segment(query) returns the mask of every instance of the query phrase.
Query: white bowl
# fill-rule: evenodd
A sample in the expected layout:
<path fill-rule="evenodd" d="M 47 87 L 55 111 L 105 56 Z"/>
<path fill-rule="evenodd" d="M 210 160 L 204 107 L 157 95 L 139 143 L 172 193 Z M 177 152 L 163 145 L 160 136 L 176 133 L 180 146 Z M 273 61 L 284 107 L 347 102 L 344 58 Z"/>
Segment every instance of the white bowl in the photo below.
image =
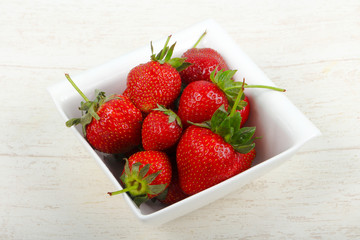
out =
<path fill-rule="evenodd" d="M 284 93 L 261 89 L 246 89 L 245 92 L 250 98 L 252 109 L 247 125 L 257 127 L 256 135 L 263 137 L 256 141 L 257 156 L 252 167 L 248 170 L 221 183 L 170 206 L 165 206 L 159 203 L 145 203 L 138 209 L 126 193 L 122 195 L 136 216 L 144 222 L 156 225 L 161 224 L 186 214 L 226 195 L 273 169 L 295 154 L 302 145 L 314 137 L 320 135 L 320 131 L 290 102 Z M 194 44 L 200 35 L 206 30 L 207 34 L 198 47 L 210 47 L 221 53 L 231 69 L 238 69 L 234 79 L 240 81 L 245 77 L 247 84 L 275 85 L 239 47 L 221 27 L 214 20 L 207 20 L 182 31 L 172 35 L 170 43 L 177 42 L 173 56 L 179 56 Z M 148 44 L 141 48 L 81 74 L 72 77 L 81 90 L 91 99 L 94 95 L 94 89 L 104 90 L 109 95 L 115 93 L 122 93 L 126 86 L 126 78 L 130 69 L 139 64 L 150 60 L 150 48 Z M 80 115 L 78 107 L 82 99 L 65 78 L 64 80 L 48 88 L 57 108 L 65 121 L 69 119 Z M 81 126 L 71 127 L 75 134 L 94 158 L 115 186 L 115 189 L 123 189 L 119 183 L 119 178 L 123 165 L 110 156 L 94 151 L 84 138 L 81 131 Z M 163 46 L 165 38 L 153 43 L 155 51 L 159 51 Z M 105 192 L 112 189 L 104 189 Z"/>

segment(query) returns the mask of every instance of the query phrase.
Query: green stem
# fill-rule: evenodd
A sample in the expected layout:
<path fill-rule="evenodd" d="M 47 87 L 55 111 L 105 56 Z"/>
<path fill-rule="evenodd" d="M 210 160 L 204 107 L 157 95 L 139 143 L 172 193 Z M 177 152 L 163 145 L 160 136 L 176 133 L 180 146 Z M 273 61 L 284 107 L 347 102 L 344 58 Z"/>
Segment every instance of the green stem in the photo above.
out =
<path fill-rule="evenodd" d="M 138 187 L 137 185 L 133 185 L 133 186 L 125 188 L 125 189 L 120 190 L 113 192 L 108 192 L 108 193 L 110 196 L 117 195 L 122 193 L 129 192 L 129 191 L 137 189 Z"/>
<path fill-rule="evenodd" d="M 165 44 L 163 49 L 161 53 L 160 59 L 164 59 L 163 58 L 165 55 L 167 46 L 171 37 L 171 35 L 169 36 L 168 37 Z"/>
<path fill-rule="evenodd" d="M 273 90 L 277 91 L 284 92 L 287 90 L 285 89 L 279 88 L 271 86 L 261 85 L 245 85 L 245 88 L 261 88 Z"/>
<path fill-rule="evenodd" d="M 261 88 L 273 90 L 277 91 L 284 92 L 287 90 L 285 89 L 279 88 L 271 86 L 261 85 L 244 85 L 244 88 Z M 225 88 L 224 91 L 225 91 L 238 88 L 242 88 L 242 86 L 233 86 L 231 87 Z"/>
<path fill-rule="evenodd" d="M 65 73 L 65 75 L 68 80 L 71 84 L 83 98 L 87 103 L 89 100 L 85 95 L 76 85 L 70 77 L 69 74 Z"/>
<path fill-rule="evenodd" d="M 196 48 L 197 46 L 206 34 L 208 32 L 205 31 L 200 37 L 197 41 L 192 48 Z"/>
<path fill-rule="evenodd" d="M 243 94 L 244 87 L 245 83 L 245 79 L 243 79 L 243 82 L 240 90 L 238 94 L 234 104 L 232 108 L 229 116 L 231 117 L 234 116 L 235 113 L 238 105 L 240 101 Z"/>

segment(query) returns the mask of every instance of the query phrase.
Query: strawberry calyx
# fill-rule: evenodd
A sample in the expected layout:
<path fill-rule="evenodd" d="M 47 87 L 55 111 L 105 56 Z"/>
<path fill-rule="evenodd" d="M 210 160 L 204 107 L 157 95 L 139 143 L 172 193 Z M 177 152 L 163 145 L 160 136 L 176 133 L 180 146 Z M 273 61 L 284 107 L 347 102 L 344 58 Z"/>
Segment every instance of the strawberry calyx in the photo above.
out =
<path fill-rule="evenodd" d="M 97 113 L 98 110 L 104 103 L 109 101 L 113 99 L 120 99 L 120 97 L 114 95 L 107 97 L 105 96 L 105 92 L 101 91 L 97 89 L 95 91 L 95 99 L 91 102 L 85 95 L 77 86 L 68 74 L 66 73 L 65 75 L 68 80 L 71 84 L 83 98 L 86 101 L 81 101 L 79 109 L 80 110 L 82 111 L 82 116 L 79 118 L 73 118 L 66 121 L 66 126 L 69 127 L 80 124 L 82 125 L 82 130 L 85 137 L 86 135 L 86 126 L 91 123 L 92 119 L 100 120 L 100 118 L 98 114 Z"/>
<path fill-rule="evenodd" d="M 167 39 L 163 48 L 158 54 L 154 54 L 154 50 L 153 47 L 152 42 L 150 42 L 151 48 L 151 54 L 152 52 L 151 59 L 153 61 L 155 61 L 161 64 L 167 63 L 171 65 L 173 67 L 179 72 L 185 69 L 189 66 L 191 65 L 191 63 L 184 61 L 187 59 L 183 58 L 172 58 L 172 56 L 176 43 L 176 41 L 172 46 L 168 47 L 169 40 L 170 42 L 171 34 Z"/>
<path fill-rule="evenodd" d="M 243 81 L 242 86 L 243 86 L 238 93 L 237 97 L 234 101 L 234 104 L 230 112 L 226 111 L 224 105 L 221 105 L 215 112 L 210 120 L 202 123 L 191 123 L 194 125 L 207 128 L 213 132 L 223 137 L 224 140 L 231 145 L 237 152 L 245 154 L 251 151 L 255 147 L 254 138 L 254 134 L 257 127 L 244 127 L 240 128 L 241 122 L 241 116 L 240 112 L 236 111 L 237 106 L 240 102 L 243 95 L 244 83 Z"/>
<path fill-rule="evenodd" d="M 134 163 L 130 169 L 129 165 L 129 161 L 125 158 L 126 164 L 125 162 L 124 172 L 119 179 L 125 184 L 125 188 L 121 190 L 113 192 L 107 192 L 111 196 L 123 193 L 128 192 L 133 200 L 138 207 L 144 202 L 150 199 L 148 195 L 154 195 L 154 196 L 158 195 L 164 191 L 166 187 L 166 184 L 162 184 L 152 185 L 151 184 L 161 172 L 161 170 L 151 174 L 147 175 L 149 171 L 151 164 L 145 164 L 140 170 L 140 166 L 144 164 L 138 162 Z"/>
<path fill-rule="evenodd" d="M 215 133 L 223 137 L 223 139 L 233 147 L 237 152 L 245 154 L 251 151 L 255 147 L 254 138 L 254 134 L 257 127 L 244 127 L 240 128 L 241 120 L 241 114 L 237 111 L 232 115 L 228 113 L 225 108 L 223 104 L 213 115 L 210 121 L 207 121 L 203 123 L 191 123 L 197 126 L 204 127 L 209 129 Z"/>
<path fill-rule="evenodd" d="M 211 72 L 210 77 L 211 81 L 215 84 L 224 92 L 231 107 L 234 106 L 235 100 L 237 98 L 239 91 L 239 86 L 241 89 L 242 83 L 243 82 L 236 82 L 232 79 L 235 74 L 238 70 L 228 70 L 224 71 L 223 69 L 219 70 L 219 71 L 215 70 Z M 239 110 L 246 106 L 246 101 L 240 101 L 237 106 L 238 111 Z M 242 100 L 245 98 L 244 94 L 241 95 Z"/>
<path fill-rule="evenodd" d="M 176 121 L 177 124 L 181 127 L 182 127 L 182 123 L 180 118 L 179 117 L 175 112 L 170 109 L 168 109 L 161 105 L 157 104 L 158 107 L 153 109 L 154 110 L 162 112 L 167 115 L 169 116 L 169 120 L 168 122 L 169 124 L 175 121 Z"/>

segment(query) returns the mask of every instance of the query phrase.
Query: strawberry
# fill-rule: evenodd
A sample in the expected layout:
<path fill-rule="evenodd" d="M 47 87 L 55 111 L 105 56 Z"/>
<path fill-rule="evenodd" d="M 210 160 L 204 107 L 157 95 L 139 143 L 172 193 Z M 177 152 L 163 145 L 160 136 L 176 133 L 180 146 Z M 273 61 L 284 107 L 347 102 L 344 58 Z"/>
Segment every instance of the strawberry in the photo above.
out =
<path fill-rule="evenodd" d="M 172 176 L 172 169 L 170 159 L 164 152 L 156 151 L 140 151 L 130 156 L 130 158 L 126 159 L 125 167 L 120 179 L 125 186 L 125 188 L 121 190 L 113 192 L 107 192 L 110 196 L 123 193 L 128 192 L 138 207 L 144 202 L 157 196 L 163 192 L 170 184 Z"/>
<path fill-rule="evenodd" d="M 180 96 L 178 110 L 178 115 L 181 119 L 185 127 L 189 125 L 188 121 L 195 123 L 199 123 L 210 120 L 213 114 L 220 106 L 224 104 L 226 110 L 234 105 L 237 96 L 242 85 L 242 82 L 235 82 L 232 78 L 236 72 L 236 70 L 221 70 L 217 72 L 213 71 L 210 76 L 211 82 L 202 80 L 193 82 L 187 85 Z M 250 109 L 249 110 L 248 99 L 243 93 L 237 106 L 237 110 L 241 113 L 242 121 L 242 127 L 248 118 Z M 244 87 L 252 87 L 253 85 L 244 84 Z"/>
<path fill-rule="evenodd" d="M 250 105 L 248 97 L 247 98 L 246 94 L 243 101 L 247 104 L 239 110 L 236 110 L 240 113 L 242 120 L 241 118 L 241 123 L 240 127 L 243 127 L 246 122 L 248 119 L 250 112 Z"/>
<path fill-rule="evenodd" d="M 228 71 L 228 67 L 223 57 L 215 50 L 211 48 L 195 48 L 205 35 L 206 31 L 200 38 L 194 46 L 190 49 L 183 53 L 182 58 L 186 58 L 187 63 L 188 62 L 193 64 L 187 68 L 180 73 L 181 78 L 184 83 L 188 84 L 195 81 L 202 80 L 210 81 L 210 73 L 215 70 L 215 71 L 223 69 Z"/>
<path fill-rule="evenodd" d="M 167 45 L 171 36 L 169 36 L 163 48 L 158 55 L 153 54 L 153 47 L 151 43 L 152 56 L 151 57 L 151 61 L 137 66 L 130 70 L 127 77 L 127 93 L 137 108 L 138 107 L 143 113 L 149 113 L 152 109 L 157 107 L 157 104 L 169 107 L 179 95 L 181 88 L 181 80 L 179 72 L 190 65 L 182 58 L 171 58 L 176 42 L 169 48 Z"/>
<path fill-rule="evenodd" d="M 127 97 L 120 95 L 113 95 L 109 97 L 105 97 L 105 93 L 97 90 L 95 100 L 91 101 L 85 96 L 72 80 L 68 74 L 65 74 L 67 78 L 79 93 L 85 100 L 81 105 L 79 109 L 86 113 L 80 118 L 74 118 L 67 121 L 66 126 L 70 127 L 78 124 L 82 124 L 83 134 L 91 146 L 97 150 L 106 153 L 114 154 L 127 152 L 141 143 L 141 136 L 142 114 Z"/>
<path fill-rule="evenodd" d="M 170 205 L 180 201 L 188 197 L 188 195 L 183 192 L 180 186 L 179 178 L 177 172 L 176 173 L 173 169 L 173 174 L 171 182 L 169 186 L 161 195 L 165 195 L 163 196 L 158 195 L 157 199 L 161 202 L 167 205 Z"/>
<path fill-rule="evenodd" d="M 164 150 L 169 148 L 175 145 L 178 141 L 181 135 L 182 131 L 182 126 L 180 118 L 171 110 L 167 109 L 160 105 L 158 105 L 158 108 L 156 108 L 147 115 L 144 120 L 142 127 L 142 142 L 144 150 Z"/>
<path fill-rule="evenodd" d="M 122 95 L 127 97 L 130 98 L 129 90 L 127 87 L 122 94 Z"/>
<path fill-rule="evenodd" d="M 223 105 L 215 112 L 210 121 L 201 124 L 197 124 L 189 127 L 185 132 L 178 143 L 176 155 L 177 166 L 179 173 L 180 185 L 184 193 L 191 195 L 195 194 L 227 179 L 239 173 L 247 168 L 248 164 L 239 153 L 246 154 L 254 149 L 253 136 L 255 132 L 255 127 L 248 127 L 240 128 L 241 120 L 240 112 L 236 111 L 238 103 L 243 95 L 243 87 L 239 92 L 234 105 L 231 110 L 230 115 L 225 109 Z"/>
<path fill-rule="evenodd" d="M 184 193 L 191 195 L 197 193 L 233 176 L 235 162 L 235 150 L 218 135 L 208 129 L 193 125 L 187 128 L 185 132 L 181 138 L 177 148 L 177 167 L 179 172 L 180 186 Z"/>
<path fill-rule="evenodd" d="M 195 123 L 199 123 L 210 120 L 211 117 L 218 108 L 222 105 L 224 105 L 226 110 L 228 107 L 228 101 L 225 95 L 222 90 L 217 87 L 214 83 L 202 80 L 193 82 L 186 86 L 182 93 L 180 97 L 178 111 L 178 115 L 182 121 L 184 127 L 189 125 L 188 121 Z"/>
<path fill-rule="evenodd" d="M 256 151 L 254 147 L 250 152 L 244 154 L 242 153 L 237 152 L 235 157 L 237 162 L 237 168 L 239 172 L 239 173 L 244 171 L 250 168 L 252 164 L 253 159 L 255 159 L 256 155 Z"/>

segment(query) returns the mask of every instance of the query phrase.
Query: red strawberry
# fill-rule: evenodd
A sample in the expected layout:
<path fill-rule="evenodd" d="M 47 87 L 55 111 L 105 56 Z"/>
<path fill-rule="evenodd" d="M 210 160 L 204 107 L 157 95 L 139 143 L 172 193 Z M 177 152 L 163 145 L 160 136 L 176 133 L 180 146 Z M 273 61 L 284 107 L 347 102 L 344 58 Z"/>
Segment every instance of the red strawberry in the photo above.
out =
<path fill-rule="evenodd" d="M 70 127 L 81 123 L 83 127 L 83 133 L 87 140 L 93 148 L 102 152 L 114 154 L 127 152 L 141 143 L 141 134 L 142 114 L 127 97 L 120 95 L 115 95 L 108 97 L 106 97 L 104 92 L 97 91 L 96 97 L 94 101 L 90 101 L 76 86 L 67 73 L 66 76 L 67 78 L 85 100 L 87 102 L 82 102 L 80 109 L 86 113 L 80 118 L 74 118 L 67 121 L 66 125 Z"/>
<path fill-rule="evenodd" d="M 236 160 L 238 165 L 237 170 L 238 168 L 239 173 L 244 171 L 250 168 L 252 164 L 252 163 L 256 156 L 256 151 L 254 147 L 250 152 L 244 154 L 242 153 L 237 152 L 236 155 Z"/>
<path fill-rule="evenodd" d="M 188 195 L 192 195 L 208 188 L 233 176 L 236 163 L 236 151 L 218 135 L 214 133 L 209 129 L 196 126 L 190 126 L 181 138 L 177 148 L 177 164 L 179 175 L 181 189 Z"/>
<path fill-rule="evenodd" d="M 241 118 L 241 123 L 240 127 L 243 127 L 244 123 L 245 124 L 248 119 L 250 112 L 250 105 L 248 97 L 245 94 L 245 97 L 243 101 L 246 102 L 246 105 L 239 110 L 236 110 L 240 113 L 242 120 Z"/>
<path fill-rule="evenodd" d="M 134 67 L 129 73 L 127 77 L 127 93 L 137 108 L 138 107 L 143 113 L 149 113 L 152 109 L 157 107 L 157 104 L 169 107 L 179 95 L 181 88 L 181 79 L 178 71 L 181 71 L 189 65 L 183 58 L 171 58 L 175 44 L 174 44 L 169 48 L 167 45 L 171 36 L 169 36 L 163 49 L 158 55 L 152 54 L 151 61 Z M 153 50 L 152 44 L 151 49 Z"/>
<path fill-rule="evenodd" d="M 163 192 L 164 196 L 157 199 L 161 202 L 165 204 L 170 205 L 182 200 L 188 197 L 188 195 L 183 192 L 180 186 L 179 178 L 177 173 L 173 171 L 173 174 L 171 182 L 168 188 Z"/>
<path fill-rule="evenodd" d="M 145 150 L 164 150 L 169 148 L 175 145 L 178 141 L 181 135 L 182 131 L 182 126 L 180 118 L 171 110 L 165 108 L 159 105 L 158 107 L 148 114 L 144 120 L 142 128 L 142 143 Z"/>
<path fill-rule="evenodd" d="M 181 57 L 186 58 L 186 61 L 193 64 L 187 68 L 180 73 L 181 78 L 184 83 L 188 84 L 195 81 L 202 80 L 210 81 L 210 73 L 215 70 L 222 70 L 220 69 L 228 70 L 228 67 L 223 57 L 215 50 L 211 48 L 196 48 L 197 45 L 206 33 L 206 31 L 196 43 L 193 48 L 187 50 Z"/>
<path fill-rule="evenodd" d="M 157 196 L 163 192 L 170 184 L 172 176 L 172 171 L 170 159 L 164 152 L 156 151 L 143 151 L 133 154 L 126 162 L 125 167 L 122 175 L 121 180 L 125 187 L 125 189 L 114 192 L 108 192 L 109 195 L 114 195 L 126 192 L 128 192 L 135 203 L 139 206 L 144 202 Z"/>
<path fill-rule="evenodd" d="M 189 125 L 188 121 L 195 123 L 199 123 L 210 120 L 215 111 L 222 105 L 224 105 L 226 110 L 228 107 L 228 101 L 225 95 L 222 90 L 217 87 L 214 83 L 206 81 L 197 81 L 193 82 L 186 86 L 180 98 L 178 111 L 178 115 L 182 121 L 184 127 Z"/>
<path fill-rule="evenodd" d="M 130 95 L 129 90 L 127 87 L 122 94 L 122 95 L 127 97 L 130 98 Z"/>
<path fill-rule="evenodd" d="M 223 105 L 216 111 L 210 121 L 200 124 L 196 124 L 199 126 L 190 126 L 181 137 L 177 147 L 177 167 L 179 172 L 180 186 L 185 193 L 191 195 L 206 189 L 231 177 L 241 172 L 248 166 L 248 162 L 243 160 L 239 153 L 245 154 L 251 151 L 255 146 L 253 142 L 253 136 L 255 131 L 255 127 L 240 128 L 241 120 L 240 113 L 236 111 L 239 102 L 243 92 L 241 88 L 229 115 Z"/>
<path fill-rule="evenodd" d="M 159 199 L 159 201 L 165 204 L 170 205 L 178 202 L 188 197 L 182 190 L 180 186 L 179 178 L 176 174 L 171 181 L 170 185 L 169 186 L 164 192 L 166 192 L 165 198 L 163 199 Z"/>

